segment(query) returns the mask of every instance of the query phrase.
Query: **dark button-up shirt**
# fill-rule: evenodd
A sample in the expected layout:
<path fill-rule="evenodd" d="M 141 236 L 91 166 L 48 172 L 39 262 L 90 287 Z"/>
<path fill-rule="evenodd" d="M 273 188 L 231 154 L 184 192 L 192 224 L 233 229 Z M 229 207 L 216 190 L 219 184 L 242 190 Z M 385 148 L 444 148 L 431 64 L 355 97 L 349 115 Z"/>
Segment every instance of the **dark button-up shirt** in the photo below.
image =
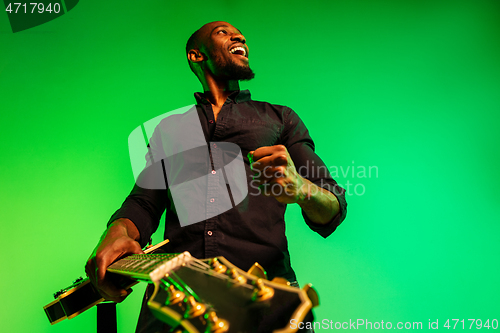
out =
<path fill-rule="evenodd" d="M 209 159 L 205 159 L 209 187 L 206 196 L 207 211 L 212 211 L 204 221 L 181 227 L 170 189 L 147 189 L 136 185 L 121 207 L 110 219 L 110 223 L 119 218 L 127 218 L 133 221 L 141 235 L 140 243 L 144 246 L 158 227 L 161 215 L 166 209 L 165 237 L 171 241 L 166 245 L 165 250 L 172 253 L 189 251 L 193 257 L 204 258 L 223 256 L 242 269 L 247 270 L 257 261 L 266 269 L 269 279 L 279 275 L 291 281 L 295 280 L 295 275 L 291 267 L 285 232 L 284 214 L 287 205 L 279 202 L 274 198 L 259 194 L 259 189 L 252 184 L 252 173 L 247 155 L 251 151 L 264 146 L 285 145 L 299 173 L 315 184 L 332 192 L 338 199 L 340 206 L 340 213 L 327 225 L 313 224 L 303 212 L 306 224 L 314 231 L 325 237 L 331 234 L 346 216 L 346 202 L 343 189 L 333 180 L 324 163 L 314 152 L 314 144 L 305 125 L 294 111 L 288 107 L 251 100 L 249 91 L 235 91 L 227 99 L 221 109 L 216 122 L 210 102 L 200 93 L 194 93 L 197 102 L 196 109 L 207 144 Z M 241 149 L 248 188 L 248 194 L 240 203 L 231 201 L 235 207 L 217 214 L 221 200 L 210 192 L 211 177 L 222 177 L 220 161 L 218 151 L 217 142 L 227 142 L 235 144 Z M 149 143 L 155 149 L 164 150 L 167 143 L 160 140 L 162 128 L 160 123 Z"/>

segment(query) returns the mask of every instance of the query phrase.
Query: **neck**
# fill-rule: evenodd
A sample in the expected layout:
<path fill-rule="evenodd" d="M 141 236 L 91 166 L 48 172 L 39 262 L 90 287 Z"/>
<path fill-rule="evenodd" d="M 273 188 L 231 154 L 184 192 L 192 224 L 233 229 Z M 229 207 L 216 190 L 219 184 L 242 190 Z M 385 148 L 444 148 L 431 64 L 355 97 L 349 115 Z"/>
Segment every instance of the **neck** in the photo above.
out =
<path fill-rule="evenodd" d="M 224 103 L 232 91 L 240 90 L 238 80 L 232 80 L 222 79 L 209 75 L 199 79 L 202 84 L 206 98 L 210 101 L 212 105 L 220 108 Z"/>

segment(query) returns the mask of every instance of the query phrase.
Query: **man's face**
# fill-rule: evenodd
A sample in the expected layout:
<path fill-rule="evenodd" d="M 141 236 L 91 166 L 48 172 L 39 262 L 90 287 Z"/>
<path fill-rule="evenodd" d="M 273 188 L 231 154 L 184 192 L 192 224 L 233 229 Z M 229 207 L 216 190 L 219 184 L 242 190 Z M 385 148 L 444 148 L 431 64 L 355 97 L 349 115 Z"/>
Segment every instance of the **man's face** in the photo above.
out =
<path fill-rule="evenodd" d="M 207 64 L 213 74 L 217 76 L 233 80 L 249 80 L 253 78 L 255 73 L 249 68 L 248 49 L 245 38 L 238 29 L 226 22 L 212 22 L 205 26 L 202 43 L 205 53 L 209 57 Z"/>

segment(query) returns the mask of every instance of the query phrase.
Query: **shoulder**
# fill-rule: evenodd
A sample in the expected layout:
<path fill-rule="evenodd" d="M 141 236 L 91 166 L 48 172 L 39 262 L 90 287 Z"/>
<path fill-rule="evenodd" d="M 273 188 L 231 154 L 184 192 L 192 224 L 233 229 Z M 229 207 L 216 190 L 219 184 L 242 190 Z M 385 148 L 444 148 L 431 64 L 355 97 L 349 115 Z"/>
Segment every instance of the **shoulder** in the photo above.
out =
<path fill-rule="evenodd" d="M 247 102 L 256 106 L 265 107 L 269 107 L 277 109 L 290 109 L 289 107 L 284 105 L 271 103 L 264 101 L 260 101 L 251 99 L 247 101 Z"/>
<path fill-rule="evenodd" d="M 258 112 L 258 113 L 273 114 L 284 122 L 285 122 L 294 111 L 289 107 L 285 105 L 277 104 L 270 103 L 265 101 L 251 100 L 247 100 L 249 101 L 244 102 L 245 104 Z"/>

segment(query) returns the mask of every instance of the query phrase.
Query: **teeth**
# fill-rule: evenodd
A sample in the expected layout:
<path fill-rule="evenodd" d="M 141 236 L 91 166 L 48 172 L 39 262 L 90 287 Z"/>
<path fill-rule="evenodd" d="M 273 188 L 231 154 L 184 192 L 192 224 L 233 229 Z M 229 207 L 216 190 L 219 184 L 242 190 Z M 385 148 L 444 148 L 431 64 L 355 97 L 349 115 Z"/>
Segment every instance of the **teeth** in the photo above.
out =
<path fill-rule="evenodd" d="M 229 50 L 231 51 L 228 51 L 232 54 L 233 54 L 237 51 L 239 51 L 239 50 L 243 52 L 243 56 L 246 56 L 246 50 L 242 47 L 236 47 Z"/>

